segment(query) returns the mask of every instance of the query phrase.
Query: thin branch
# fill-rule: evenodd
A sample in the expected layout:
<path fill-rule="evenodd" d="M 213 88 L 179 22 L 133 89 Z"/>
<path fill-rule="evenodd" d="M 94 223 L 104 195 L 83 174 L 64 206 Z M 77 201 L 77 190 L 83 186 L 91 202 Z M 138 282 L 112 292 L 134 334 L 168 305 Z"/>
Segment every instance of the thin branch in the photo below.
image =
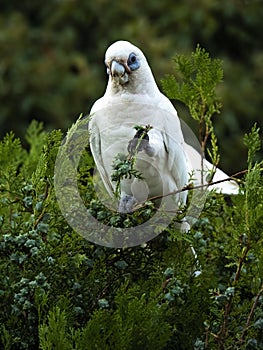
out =
<path fill-rule="evenodd" d="M 247 169 L 240 171 L 224 179 L 211 182 L 206 184 L 193 186 L 192 184 L 189 184 L 183 187 L 182 189 L 167 193 L 168 194 L 155 196 L 147 199 L 147 203 L 149 201 L 157 200 L 155 199 L 161 199 L 168 196 L 175 195 L 182 192 L 190 190 L 194 190 L 212 186 L 224 182 L 234 180 L 232 181 L 237 181 L 236 177 L 237 177 L 244 174 L 248 172 L 248 170 Z M 144 207 L 144 204 L 146 203 L 141 203 L 134 207 L 132 211 L 133 212 Z"/>
<path fill-rule="evenodd" d="M 43 200 L 43 204 L 45 201 L 45 205 L 44 205 L 42 210 L 40 214 L 36 220 L 35 221 L 33 226 L 35 230 L 37 226 L 43 218 L 46 212 L 46 210 L 48 206 L 48 199 L 51 193 L 50 188 L 48 184 L 46 184 L 45 188 L 45 192 Z"/>
<path fill-rule="evenodd" d="M 244 174 L 248 172 L 248 170 L 246 169 L 236 173 L 225 179 L 216 181 L 209 183 L 206 184 L 193 186 L 192 184 L 189 184 L 183 187 L 182 189 L 171 192 L 164 195 L 160 195 L 152 197 L 148 199 L 147 198 L 147 202 L 166 197 L 173 195 L 175 195 L 182 192 L 190 190 L 194 190 L 211 186 L 224 182 L 233 180 L 236 181 L 237 181 L 236 177 L 237 177 Z M 140 203 L 134 207 L 132 211 L 133 212 L 144 207 L 145 205 L 145 203 Z M 108 205 L 106 204 L 107 207 L 110 208 L 110 202 Z M 111 210 L 109 211 L 115 212 L 115 210 Z M 178 210 L 175 211 L 178 212 Z"/>
<path fill-rule="evenodd" d="M 248 329 L 250 325 L 255 312 L 255 310 L 259 301 L 261 294 L 263 294 L 263 283 L 257 295 L 256 296 L 252 306 L 249 314 L 244 328 L 240 338 L 239 343 L 242 344 L 244 342 L 246 334 L 247 334 Z"/>
<path fill-rule="evenodd" d="M 168 193 L 164 195 L 160 195 L 152 197 L 148 199 L 149 201 L 163 198 L 171 195 L 175 195 L 182 192 L 190 190 L 194 190 L 203 188 L 211 186 L 228 181 L 234 180 L 235 181 L 236 181 L 236 177 L 241 175 L 245 173 L 249 170 L 245 169 L 226 178 L 221 180 L 219 180 L 205 184 L 202 184 L 194 186 L 190 184 L 187 185 L 182 188 L 182 189 L 171 192 Z"/>
<path fill-rule="evenodd" d="M 228 332 L 228 326 L 229 316 L 231 309 L 234 297 L 234 295 L 231 295 L 225 307 L 225 311 L 224 316 L 223 323 L 219 332 L 218 335 L 221 340 L 222 344 L 223 344 Z M 240 257 L 235 276 L 233 283 L 233 287 L 234 285 L 235 287 L 239 280 L 242 268 L 245 262 L 245 260 L 250 249 L 250 245 L 247 245 L 244 249 L 242 253 L 242 256 Z"/>

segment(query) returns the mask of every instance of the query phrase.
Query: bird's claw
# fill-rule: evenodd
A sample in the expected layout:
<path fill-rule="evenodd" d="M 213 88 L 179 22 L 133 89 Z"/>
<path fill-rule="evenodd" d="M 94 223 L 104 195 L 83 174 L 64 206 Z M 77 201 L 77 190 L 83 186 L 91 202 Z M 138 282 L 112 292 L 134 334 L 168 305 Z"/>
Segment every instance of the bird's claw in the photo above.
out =
<path fill-rule="evenodd" d="M 149 138 L 148 133 L 141 129 L 137 131 L 133 139 L 129 141 L 127 149 L 129 153 L 133 155 L 140 151 L 146 150 L 149 144 Z"/>
<path fill-rule="evenodd" d="M 132 212 L 135 205 L 136 203 L 137 205 L 137 200 L 131 195 L 126 195 L 126 194 L 122 196 L 119 203 L 118 212 L 122 214 L 132 213 L 130 212 Z"/>

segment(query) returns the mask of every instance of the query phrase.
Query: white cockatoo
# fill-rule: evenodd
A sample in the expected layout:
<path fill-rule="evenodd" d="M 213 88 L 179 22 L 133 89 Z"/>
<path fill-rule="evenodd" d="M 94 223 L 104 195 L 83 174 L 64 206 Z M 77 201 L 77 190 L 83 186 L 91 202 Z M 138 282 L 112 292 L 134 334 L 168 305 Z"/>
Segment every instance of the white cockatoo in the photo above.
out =
<path fill-rule="evenodd" d="M 201 183 L 201 156 L 194 148 L 185 142 L 177 112 L 169 99 L 160 92 L 144 54 L 139 48 L 126 41 L 117 41 L 108 48 L 105 55 L 105 62 L 109 78 L 104 96 L 95 102 L 90 112 L 91 118 L 89 123 L 90 141 L 91 150 L 100 176 L 109 195 L 113 197 L 117 182 L 112 181 L 113 164 L 115 157 L 120 154 L 127 155 L 137 151 L 135 168 L 141 173 L 143 180 L 133 176 L 122 180 L 120 186 L 121 193 L 117 210 L 122 213 L 131 212 L 137 204 L 154 197 L 165 198 L 165 206 L 169 209 L 175 209 L 186 203 L 187 191 L 178 192 L 173 197 L 167 194 L 180 190 L 188 184 L 191 175 L 195 185 Z M 232 181 L 227 181 L 211 187 L 228 194 L 238 193 L 238 185 Z M 222 180 L 229 177 L 222 171 L 217 169 L 212 181 Z M 134 127 L 138 125 L 142 127 L 150 125 L 150 130 L 142 135 L 142 131 L 136 131 Z M 204 159 L 203 169 L 210 171 L 214 166 Z"/>

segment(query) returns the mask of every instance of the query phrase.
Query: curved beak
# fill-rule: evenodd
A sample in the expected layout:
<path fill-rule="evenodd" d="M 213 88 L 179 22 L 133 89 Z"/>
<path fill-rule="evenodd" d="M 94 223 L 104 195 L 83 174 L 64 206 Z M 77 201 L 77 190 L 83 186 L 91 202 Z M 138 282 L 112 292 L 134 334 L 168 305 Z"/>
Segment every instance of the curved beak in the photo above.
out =
<path fill-rule="evenodd" d="M 120 84 L 124 84 L 128 82 L 129 78 L 130 68 L 125 63 L 121 63 L 115 60 L 112 60 L 110 67 L 109 72 L 113 79 L 118 79 Z"/>

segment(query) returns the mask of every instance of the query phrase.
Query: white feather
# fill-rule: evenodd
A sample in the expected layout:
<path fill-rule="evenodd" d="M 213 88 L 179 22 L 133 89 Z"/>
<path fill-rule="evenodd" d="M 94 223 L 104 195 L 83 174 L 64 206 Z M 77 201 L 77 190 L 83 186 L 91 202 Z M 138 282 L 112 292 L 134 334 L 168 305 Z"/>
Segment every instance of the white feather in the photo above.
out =
<path fill-rule="evenodd" d="M 134 126 L 138 124 L 145 125 L 149 124 L 154 128 L 148 132 L 149 144 L 155 152 L 151 157 L 144 152 L 139 152 L 136 166 L 143 173 L 146 183 L 142 183 L 136 179 L 126 180 L 121 183 L 122 196 L 127 200 L 127 195 L 139 202 L 153 196 L 161 196 L 184 187 L 188 182 L 190 173 L 195 172 L 195 184 L 201 184 L 201 156 L 194 148 L 185 143 L 179 119 L 175 109 L 169 100 L 159 90 L 147 61 L 141 50 L 127 41 L 118 41 L 111 45 L 105 53 L 105 62 L 110 72 L 112 61 L 123 65 L 127 68 L 125 78 L 110 73 L 107 87 L 104 96 L 95 102 L 91 110 L 91 120 L 89 126 L 91 137 L 91 150 L 98 169 L 108 193 L 112 196 L 116 184 L 111 181 L 112 163 L 115 156 L 119 153 L 127 153 L 128 142 L 133 139 L 135 133 Z M 227 194 L 238 193 L 238 185 L 232 181 L 227 181 L 212 187 Z M 140 68 L 129 71 L 128 64 L 128 58 L 131 53 L 135 53 Z M 214 177 L 215 182 L 229 177 L 218 168 Z M 183 192 L 176 196 L 176 202 L 186 203 L 187 192 Z M 205 160 L 204 165 L 207 170 L 212 170 L 212 164 Z"/>

